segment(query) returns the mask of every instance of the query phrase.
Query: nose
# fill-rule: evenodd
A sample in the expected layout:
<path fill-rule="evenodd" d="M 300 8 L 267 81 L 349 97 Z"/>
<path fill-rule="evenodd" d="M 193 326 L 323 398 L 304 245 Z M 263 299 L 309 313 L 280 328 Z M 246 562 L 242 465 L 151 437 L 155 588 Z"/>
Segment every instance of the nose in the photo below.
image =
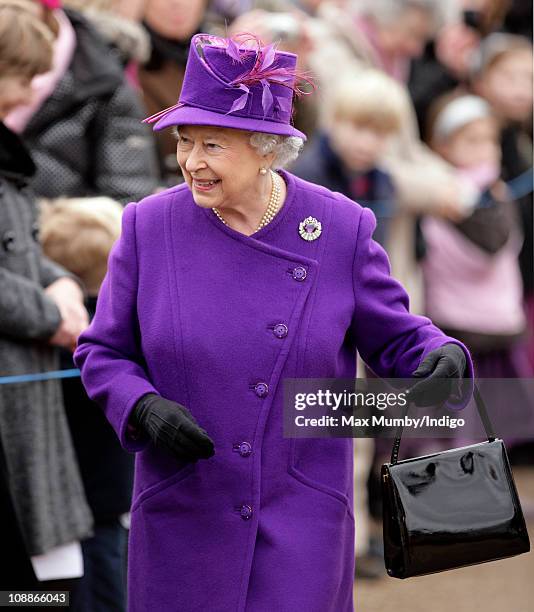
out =
<path fill-rule="evenodd" d="M 208 167 L 202 156 L 202 145 L 195 145 L 191 150 L 188 155 L 186 160 L 185 165 L 186 170 L 190 173 L 194 173 L 199 170 Z"/>
<path fill-rule="evenodd" d="M 360 131 L 359 138 L 361 148 L 366 150 L 373 149 L 376 145 L 378 137 L 376 133 L 369 129 Z"/>

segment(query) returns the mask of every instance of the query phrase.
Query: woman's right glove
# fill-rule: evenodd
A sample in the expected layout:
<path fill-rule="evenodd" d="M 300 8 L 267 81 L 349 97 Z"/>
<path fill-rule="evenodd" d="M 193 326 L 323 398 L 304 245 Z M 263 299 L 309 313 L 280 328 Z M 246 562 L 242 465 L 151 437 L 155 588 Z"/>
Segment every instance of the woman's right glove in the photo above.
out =
<path fill-rule="evenodd" d="M 416 370 L 412 373 L 412 377 L 424 379 L 410 388 L 406 397 L 417 406 L 436 406 L 447 400 L 451 395 L 453 388 L 459 397 L 461 396 L 461 381 L 465 375 L 466 365 L 466 357 L 464 351 L 455 343 L 446 343 L 440 347 L 428 353 Z"/>
<path fill-rule="evenodd" d="M 214 455 L 214 446 L 213 442 L 205 430 L 200 427 L 187 409 L 183 406 L 154 394 L 147 394 L 138 401 L 132 412 L 133 422 L 143 427 L 157 447 L 167 450 L 180 460 L 195 462 L 199 459 L 207 459 Z"/>

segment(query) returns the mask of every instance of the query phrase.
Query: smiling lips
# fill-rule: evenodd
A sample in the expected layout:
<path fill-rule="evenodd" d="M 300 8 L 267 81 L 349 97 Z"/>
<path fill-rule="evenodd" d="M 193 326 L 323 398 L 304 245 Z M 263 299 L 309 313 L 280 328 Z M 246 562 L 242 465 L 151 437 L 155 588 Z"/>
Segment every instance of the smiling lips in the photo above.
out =
<path fill-rule="evenodd" d="M 199 191 L 210 191 L 214 186 L 220 182 L 220 179 L 214 179 L 210 180 L 206 179 L 198 179 L 192 178 L 194 188 Z"/>

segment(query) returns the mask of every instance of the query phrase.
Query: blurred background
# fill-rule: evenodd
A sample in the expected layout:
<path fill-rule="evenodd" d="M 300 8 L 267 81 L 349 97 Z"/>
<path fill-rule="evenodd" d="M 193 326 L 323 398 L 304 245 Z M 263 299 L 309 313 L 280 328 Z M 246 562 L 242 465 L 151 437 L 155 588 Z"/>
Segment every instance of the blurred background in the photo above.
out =
<path fill-rule="evenodd" d="M 62 0 L 0 0 L 0 120 L 7 131 L 0 131 L 0 203 L 7 203 L 0 215 L 0 264 L 18 245 L 10 207 L 28 205 L 28 236 L 42 246 L 41 279 L 61 269 L 82 280 L 88 322 L 93 314 L 109 251 L 119 234 L 122 206 L 183 181 L 176 160 L 176 140 L 169 130 L 155 134 L 140 119 L 177 103 L 192 35 L 201 31 L 224 36 L 247 31 L 298 55 L 300 69 L 314 80 L 295 101 L 294 125 L 309 137 L 290 172 L 341 193 L 373 210 L 378 221 L 375 238 L 387 250 L 393 275 L 408 289 L 411 311 L 429 316 L 444 332 L 463 341 L 472 352 L 478 378 L 534 378 L 534 295 L 532 135 L 533 73 L 531 0 Z M 72 609 L 93 612 L 125 610 L 126 550 L 134 459 L 122 450 L 103 414 L 86 396 L 72 364 L 72 340 L 54 335 L 54 353 L 45 354 L 36 340 L 56 327 L 18 269 L 0 275 L 4 296 L 15 287 L 11 300 L 0 298 L 0 426 L 2 473 L 16 473 L 16 485 L 3 507 L 4 536 L 16 544 L 27 536 L 6 526 L 22 508 L 28 483 L 51 478 L 44 467 L 20 460 L 21 444 L 29 426 L 8 409 L 16 405 L 43 412 L 54 405 L 55 422 L 39 428 L 42 443 L 53 449 L 58 478 L 49 486 L 70 491 L 68 511 L 52 510 L 44 487 L 39 509 L 25 512 L 25 530 L 42 520 L 59 532 L 69 523 L 76 546 L 60 551 L 43 535 L 20 567 L 43 586 L 72 585 Z M 358 612 L 381 611 L 393 606 L 400 612 L 460 612 L 473 609 L 534 611 L 534 554 L 402 582 L 386 577 L 382 554 L 379 470 L 391 451 L 391 440 L 359 439 L 355 441 L 356 564 L 355 599 Z M 523 438 L 505 438 L 530 532 L 534 537 L 534 399 L 527 395 L 513 418 L 522 421 Z M 402 451 L 408 456 L 454 446 L 450 440 L 408 440 Z M 17 175 L 17 193 L 2 190 L 2 180 Z M 11 147 L 10 134 L 16 133 L 28 151 Z M 24 378 L 28 372 L 57 372 L 39 380 Z M 503 409 L 496 417 L 495 430 L 511 416 Z M 63 296 L 57 288 L 47 292 L 61 308 Z M 23 302 L 36 307 L 23 308 L 17 321 L 10 315 Z M 11 35 L 16 20 L 23 20 L 19 36 Z"/>

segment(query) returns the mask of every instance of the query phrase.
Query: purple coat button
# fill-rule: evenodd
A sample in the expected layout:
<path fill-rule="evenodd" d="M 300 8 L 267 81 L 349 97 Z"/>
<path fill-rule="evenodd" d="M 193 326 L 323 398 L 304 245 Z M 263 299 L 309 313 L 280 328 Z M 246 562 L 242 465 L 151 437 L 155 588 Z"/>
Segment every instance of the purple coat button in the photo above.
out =
<path fill-rule="evenodd" d="M 252 452 L 252 447 L 250 443 L 246 441 L 233 445 L 233 451 L 238 452 L 242 457 L 246 457 L 249 456 Z"/>
<path fill-rule="evenodd" d="M 307 274 L 306 268 L 299 266 L 293 269 L 292 273 L 293 279 L 298 281 L 302 281 L 306 278 Z"/>
<path fill-rule="evenodd" d="M 240 511 L 240 515 L 243 520 L 247 520 L 251 518 L 252 514 L 252 507 L 249 505 L 244 504 L 241 508 Z"/>
<path fill-rule="evenodd" d="M 273 329 L 273 333 L 276 337 L 281 339 L 287 336 L 288 331 L 288 327 L 284 324 L 283 323 L 279 323 L 275 325 Z"/>
<path fill-rule="evenodd" d="M 267 396 L 269 389 L 267 384 L 262 382 L 259 383 L 258 383 L 254 386 L 254 390 L 257 396 L 261 398 Z"/>

